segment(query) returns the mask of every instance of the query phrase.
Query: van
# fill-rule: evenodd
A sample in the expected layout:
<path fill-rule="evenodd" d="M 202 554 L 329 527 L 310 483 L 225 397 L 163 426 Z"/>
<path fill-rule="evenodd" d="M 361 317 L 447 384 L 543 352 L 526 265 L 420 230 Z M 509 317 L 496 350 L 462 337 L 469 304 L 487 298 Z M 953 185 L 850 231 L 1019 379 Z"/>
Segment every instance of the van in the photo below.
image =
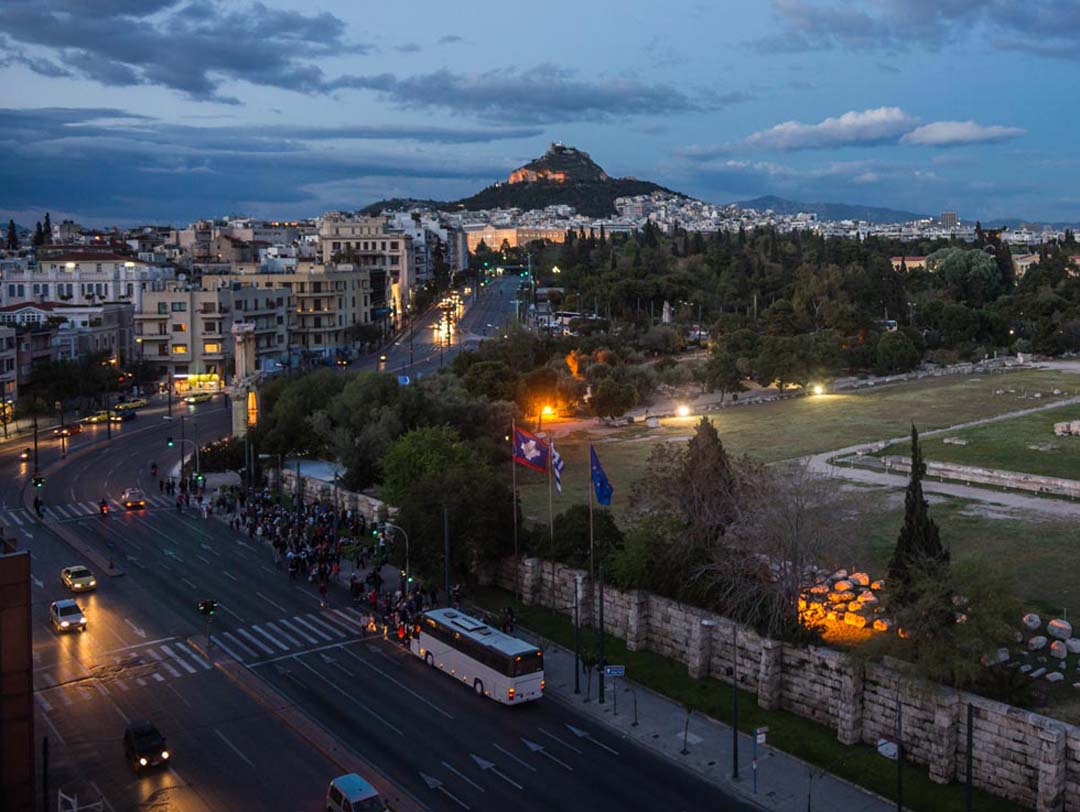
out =
<path fill-rule="evenodd" d="M 336 778 L 331 781 L 327 792 L 326 805 L 327 812 L 389 812 L 376 790 L 372 785 L 355 773 L 350 773 Z"/>

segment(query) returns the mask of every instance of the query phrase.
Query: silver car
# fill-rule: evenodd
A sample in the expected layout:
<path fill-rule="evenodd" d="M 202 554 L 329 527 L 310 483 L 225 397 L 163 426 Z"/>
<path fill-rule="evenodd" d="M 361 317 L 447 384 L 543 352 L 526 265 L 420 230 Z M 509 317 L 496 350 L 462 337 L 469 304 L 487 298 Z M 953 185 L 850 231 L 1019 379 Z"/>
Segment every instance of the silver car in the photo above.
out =
<path fill-rule="evenodd" d="M 79 630 L 80 632 L 85 631 L 87 623 L 86 617 L 76 602 L 71 599 L 62 599 L 51 603 L 49 609 L 51 623 L 58 632 Z"/>

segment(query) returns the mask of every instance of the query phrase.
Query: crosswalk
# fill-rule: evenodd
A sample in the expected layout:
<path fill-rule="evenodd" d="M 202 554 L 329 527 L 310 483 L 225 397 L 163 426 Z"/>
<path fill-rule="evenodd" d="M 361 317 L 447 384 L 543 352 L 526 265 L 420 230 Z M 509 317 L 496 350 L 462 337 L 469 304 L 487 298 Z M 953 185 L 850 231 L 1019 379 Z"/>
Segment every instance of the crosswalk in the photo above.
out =
<path fill-rule="evenodd" d="M 51 505 L 47 504 L 44 509 L 46 519 L 54 521 L 71 521 L 100 515 L 100 502 L 88 501 Z M 0 526 L 27 526 L 34 522 L 32 512 L 24 508 L 0 508 Z M 147 507 L 168 508 L 175 508 L 175 498 L 162 495 L 147 495 Z M 125 508 L 118 502 L 110 502 L 110 511 L 122 512 Z"/>
<path fill-rule="evenodd" d="M 212 665 L 189 645 L 181 640 L 170 638 L 107 655 L 99 662 L 89 667 L 86 674 L 78 678 L 61 681 L 52 669 L 35 669 L 35 695 L 38 703 L 45 712 L 50 712 L 57 708 L 70 706 L 78 702 L 92 701 L 99 695 L 107 695 L 111 688 L 125 694 L 133 689 L 166 682 L 167 680 L 191 676 L 212 669 Z"/>
<path fill-rule="evenodd" d="M 246 663 L 284 656 L 315 647 L 331 645 L 368 634 L 368 616 L 351 607 L 321 609 L 317 612 L 296 615 L 213 633 L 213 644 L 233 658 Z"/>

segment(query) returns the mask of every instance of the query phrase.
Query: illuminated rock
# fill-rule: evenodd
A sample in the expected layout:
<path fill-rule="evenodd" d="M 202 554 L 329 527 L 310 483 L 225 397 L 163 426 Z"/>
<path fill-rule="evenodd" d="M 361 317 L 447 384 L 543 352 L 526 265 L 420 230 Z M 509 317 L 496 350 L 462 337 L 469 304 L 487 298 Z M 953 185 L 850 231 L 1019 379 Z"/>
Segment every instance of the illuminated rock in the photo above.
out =
<path fill-rule="evenodd" d="M 839 592 L 847 592 L 852 590 L 854 585 L 850 580 L 843 579 L 834 583 L 833 586 L 834 591 Z"/>
<path fill-rule="evenodd" d="M 1023 625 L 1028 629 L 1033 631 L 1040 628 L 1042 622 L 1040 616 L 1034 613 L 1025 614 L 1022 620 Z"/>
<path fill-rule="evenodd" d="M 1050 673 L 1046 675 L 1045 679 L 1049 682 L 1054 683 L 1060 682 L 1064 680 L 1064 675 L 1060 672 L 1055 671 Z"/>
<path fill-rule="evenodd" d="M 861 572 L 854 572 L 849 577 L 850 581 L 857 586 L 866 587 L 870 585 L 870 578 L 868 574 Z"/>
<path fill-rule="evenodd" d="M 866 626 L 867 622 L 866 618 L 861 615 L 851 612 L 847 612 L 844 616 L 844 624 L 857 628 L 862 628 Z"/>
<path fill-rule="evenodd" d="M 1046 646 L 1048 641 L 1047 637 L 1039 635 L 1031 638 L 1028 642 L 1027 646 L 1030 651 L 1036 651 L 1040 650 Z"/>
<path fill-rule="evenodd" d="M 1065 643 L 1059 640 L 1056 640 L 1051 643 L 1049 651 L 1051 657 L 1063 660 L 1067 655 L 1067 649 Z"/>
<path fill-rule="evenodd" d="M 1072 636 L 1072 625 L 1067 621 L 1059 619 L 1052 619 L 1047 625 L 1047 631 L 1049 635 L 1060 640 L 1066 640 Z"/>

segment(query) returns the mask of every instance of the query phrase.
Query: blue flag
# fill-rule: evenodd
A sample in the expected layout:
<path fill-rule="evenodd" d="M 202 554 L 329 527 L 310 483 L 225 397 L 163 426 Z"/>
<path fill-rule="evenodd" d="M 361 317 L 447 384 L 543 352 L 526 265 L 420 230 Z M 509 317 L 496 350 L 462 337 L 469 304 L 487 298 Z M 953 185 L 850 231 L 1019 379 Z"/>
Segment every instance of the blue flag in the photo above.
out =
<path fill-rule="evenodd" d="M 609 481 L 599 460 L 594 448 L 590 444 L 591 475 L 597 503 L 601 505 L 610 505 L 613 491 L 613 487 Z"/>

